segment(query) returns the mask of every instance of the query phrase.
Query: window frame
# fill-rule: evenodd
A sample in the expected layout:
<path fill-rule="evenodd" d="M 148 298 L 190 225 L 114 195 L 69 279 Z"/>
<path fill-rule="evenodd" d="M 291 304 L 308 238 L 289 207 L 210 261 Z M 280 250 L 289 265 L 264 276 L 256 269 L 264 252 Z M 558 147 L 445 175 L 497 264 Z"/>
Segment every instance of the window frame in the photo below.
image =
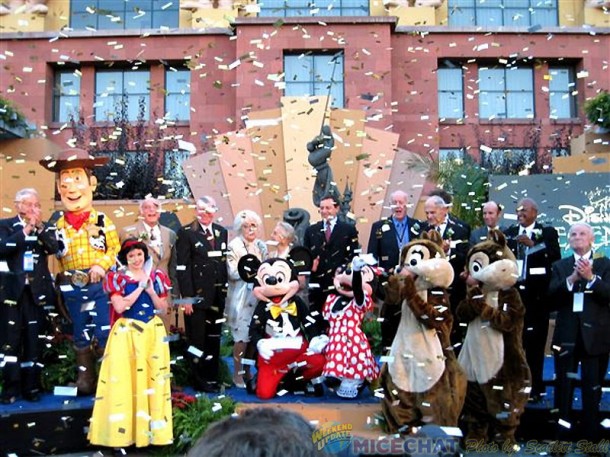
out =
<path fill-rule="evenodd" d="M 557 27 L 560 25 L 559 20 L 559 0 L 517 0 L 525 4 L 522 6 L 514 7 L 515 0 L 486 0 L 484 3 L 479 0 L 447 0 L 448 8 L 448 26 L 511 27 L 534 27 L 538 26 L 543 27 Z M 554 11 L 552 23 L 541 24 L 535 21 L 535 17 L 536 11 L 545 11 L 550 12 Z M 500 13 L 501 23 L 490 23 L 484 22 L 483 15 L 484 12 L 491 12 Z M 514 17 L 518 14 L 528 19 L 523 23 L 507 23 L 507 17 Z M 549 2 L 553 3 L 550 7 L 540 6 L 541 3 L 547 3 Z M 512 2 L 514 4 L 506 6 L 505 2 Z M 467 10 L 472 12 L 469 16 L 465 13 Z M 462 18 L 466 18 L 466 20 L 457 20 Z"/>
<path fill-rule="evenodd" d="M 549 64 L 548 68 L 549 82 L 549 118 L 554 120 L 567 119 L 574 119 L 578 117 L 577 92 L 577 86 L 576 69 L 572 66 L 568 64 L 556 65 L 558 64 Z M 553 114 L 553 95 L 557 93 L 567 94 L 569 115 L 560 117 Z M 553 88 L 553 76 L 552 72 L 559 70 L 567 70 L 568 87 L 564 90 Z"/>
<path fill-rule="evenodd" d="M 80 110 L 81 76 L 75 73 L 80 72 L 79 68 L 71 68 L 59 67 L 54 70 L 53 78 L 54 82 L 52 90 L 53 95 L 52 106 L 52 122 L 61 123 L 69 122 L 72 119 L 78 119 L 80 115 Z M 78 82 L 78 88 L 75 89 L 76 93 L 74 94 L 63 94 L 61 88 L 62 83 L 61 78 L 62 75 L 74 75 L 74 80 Z M 62 105 L 66 104 L 65 100 L 62 103 L 62 99 L 67 99 L 78 101 L 72 112 L 67 112 L 65 120 L 62 116 Z"/>
<path fill-rule="evenodd" d="M 517 65 L 509 67 L 502 67 L 498 68 L 479 64 L 477 70 L 478 92 L 478 111 L 479 121 L 486 121 L 494 119 L 507 119 L 505 120 L 524 119 L 531 120 L 536 118 L 535 79 L 535 69 L 529 65 Z M 531 101 L 531 105 L 520 110 L 526 113 L 525 116 L 510 115 L 511 105 L 518 97 L 524 95 L 528 95 Z M 482 72 L 503 72 L 502 80 L 503 84 L 500 88 L 492 89 L 485 87 L 488 83 L 484 80 Z M 492 98 L 485 99 L 484 94 L 488 94 L 497 100 L 502 98 L 504 112 L 492 114 L 487 114 L 484 110 L 490 111 L 486 107 L 485 103 L 493 102 Z M 517 72 L 526 70 L 529 72 L 529 77 L 527 82 L 519 82 L 510 76 L 510 72 Z M 528 90 L 520 90 L 516 88 L 509 90 L 508 86 L 515 84 L 529 85 Z M 529 116 L 526 112 L 531 109 L 531 113 Z"/>
<path fill-rule="evenodd" d="M 256 3 L 260 6 L 258 17 L 355 17 L 370 16 L 370 2 L 367 0 L 318 0 L 316 7 L 315 1 L 305 0 L 270 0 Z M 363 14 L 344 14 L 344 10 L 351 12 L 361 10 Z M 329 6 L 336 2 L 339 6 Z M 349 3 L 354 3 L 354 5 L 346 5 Z M 294 6 L 299 3 L 303 5 Z M 333 14 L 338 11 L 340 14 Z"/>
<path fill-rule="evenodd" d="M 180 67 L 178 68 L 170 66 L 165 68 L 164 75 L 165 86 L 164 107 L 164 117 L 177 122 L 190 122 L 191 81 L 191 70 L 186 67 Z M 180 73 L 184 73 L 188 74 L 188 82 L 185 84 L 188 91 L 183 93 L 181 90 L 174 90 L 169 86 L 168 79 L 169 81 L 168 75 L 175 75 Z M 178 101 L 175 103 L 179 106 L 186 103 L 185 109 L 186 113 L 180 112 L 172 116 L 168 117 L 168 113 L 172 114 L 168 108 L 171 104 L 170 100 L 177 97 Z M 184 117 L 179 117 L 183 114 L 187 115 Z M 186 98 L 186 100 L 179 100 L 182 98 Z"/>
<path fill-rule="evenodd" d="M 443 120 L 446 119 L 463 119 L 465 115 L 464 71 L 464 69 L 461 63 L 457 62 L 446 62 L 444 63 L 439 63 L 437 70 L 437 92 L 438 114 L 439 119 Z M 448 89 L 441 88 L 441 81 L 444 79 L 439 75 L 447 71 L 459 71 L 460 73 L 460 87 L 458 91 L 452 88 L 446 88 Z M 443 94 L 449 94 L 450 98 L 455 92 L 457 97 L 459 97 L 459 102 L 461 110 L 460 115 L 454 115 L 454 113 L 450 116 L 446 115 L 442 112 L 445 106 L 447 106 L 442 98 Z"/>
<path fill-rule="evenodd" d="M 345 55 L 343 50 L 335 51 L 323 51 L 317 52 L 310 50 L 301 52 L 295 51 L 285 51 L 283 57 L 284 81 L 284 96 L 326 96 L 330 93 L 332 97 L 331 107 L 336 108 L 344 108 L 345 104 Z M 311 70 L 306 73 L 314 76 L 305 81 L 291 82 L 292 76 L 289 72 L 287 60 L 293 61 L 297 64 L 300 59 L 307 59 L 311 58 Z M 330 71 L 330 79 L 316 79 L 316 77 L 327 72 L 323 72 L 317 73 L 317 68 L 324 64 L 318 61 L 326 59 L 328 65 L 334 59 L 333 67 Z M 308 85 L 309 93 L 300 93 L 300 91 L 294 91 L 297 93 L 289 93 L 288 87 L 290 84 L 293 89 L 298 86 Z M 296 77 L 298 72 L 293 72 Z M 305 64 L 310 63 L 305 60 Z"/>
<path fill-rule="evenodd" d="M 130 3 L 124 1 L 115 3 L 121 4 L 122 9 L 110 9 L 108 0 L 70 0 L 70 12 L 69 25 L 74 30 L 88 30 L 92 31 L 107 30 L 136 30 L 157 29 L 161 27 L 175 28 L 179 27 L 180 10 L 178 1 L 170 2 L 163 0 L 139 0 Z M 93 24 L 75 24 L 78 15 L 83 17 L 82 21 L 85 22 L 88 17 L 84 15 L 87 14 L 92 18 Z M 135 19 L 145 18 L 148 23 L 135 27 L 129 26 Z M 148 2 L 151 7 L 150 12 L 137 6 L 138 2 Z M 174 14 L 169 24 L 162 23 L 162 18 Z M 105 23 L 117 24 L 121 26 L 104 27 Z M 140 16 L 140 14 L 136 9 L 145 13 Z"/>
<path fill-rule="evenodd" d="M 94 78 L 94 90 L 93 117 L 95 122 L 110 122 L 116 120 L 117 110 L 105 112 L 114 114 L 101 119 L 98 115 L 98 109 L 104 107 L 105 103 L 101 102 L 103 106 L 98 106 L 98 100 L 109 96 L 107 92 L 99 92 L 99 86 L 101 82 L 98 78 L 100 74 L 121 73 L 122 85 L 121 83 L 122 92 L 113 94 L 113 99 L 120 97 L 119 103 L 124 104 L 121 108 L 123 111 L 122 115 L 126 112 L 125 120 L 132 122 L 140 121 L 140 108 L 138 107 L 138 114 L 135 118 L 129 117 L 130 109 L 129 98 L 144 94 L 145 98 L 144 101 L 146 104 L 142 120 L 149 120 L 151 107 L 151 68 L 145 67 L 136 69 L 116 68 L 109 69 L 103 68 L 96 68 Z M 147 85 L 147 93 L 125 93 L 125 75 L 129 73 L 146 73 L 148 74 Z M 138 106 L 140 102 L 140 98 L 138 98 Z M 121 116 L 117 119 L 123 119 Z"/>

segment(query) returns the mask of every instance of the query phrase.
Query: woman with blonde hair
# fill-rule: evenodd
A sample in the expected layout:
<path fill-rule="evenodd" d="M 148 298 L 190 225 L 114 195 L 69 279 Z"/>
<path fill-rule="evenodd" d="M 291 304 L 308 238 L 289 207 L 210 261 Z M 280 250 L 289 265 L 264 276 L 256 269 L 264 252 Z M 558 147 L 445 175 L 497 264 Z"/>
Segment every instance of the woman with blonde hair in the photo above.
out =
<path fill-rule="evenodd" d="M 233 375 L 233 382 L 237 388 L 246 388 L 244 376 L 249 377 L 249 370 L 244 370 L 242 362 L 249 339 L 249 327 L 255 307 L 257 301 L 252 298 L 252 284 L 247 283 L 240 278 L 238 270 L 239 259 L 248 254 L 254 255 L 261 261 L 267 257 L 267 249 L 265 243 L 257 237 L 262 221 L 258 214 L 250 210 L 243 210 L 238 212 L 234 220 L 233 229 L 238 235 L 229 242 L 227 256 L 228 280 L 228 288 L 226 312 L 228 324 L 231 330 L 234 342 L 233 353 L 234 368 Z"/>

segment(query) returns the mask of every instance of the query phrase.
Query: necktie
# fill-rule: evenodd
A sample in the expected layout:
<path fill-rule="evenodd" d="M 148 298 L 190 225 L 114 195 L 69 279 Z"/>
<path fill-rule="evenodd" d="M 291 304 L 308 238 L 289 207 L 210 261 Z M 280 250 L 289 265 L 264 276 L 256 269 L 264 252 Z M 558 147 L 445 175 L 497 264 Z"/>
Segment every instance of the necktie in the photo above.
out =
<path fill-rule="evenodd" d="M 208 241 L 212 249 L 216 248 L 215 247 L 215 243 L 212 234 L 209 229 L 205 229 L 204 234 L 204 235 Z"/>
<path fill-rule="evenodd" d="M 518 246 L 518 259 L 522 259 L 521 260 L 525 258 L 526 249 L 526 245 L 522 243 L 519 243 Z M 527 236 L 527 231 L 524 227 L 519 235 L 526 236 Z"/>
<path fill-rule="evenodd" d="M 327 221 L 325 224 L 326 224 L 325 233 L 325 239 L 327 243 L 329 242 L 331 235 L 331 226 L 330 222 Z"/>

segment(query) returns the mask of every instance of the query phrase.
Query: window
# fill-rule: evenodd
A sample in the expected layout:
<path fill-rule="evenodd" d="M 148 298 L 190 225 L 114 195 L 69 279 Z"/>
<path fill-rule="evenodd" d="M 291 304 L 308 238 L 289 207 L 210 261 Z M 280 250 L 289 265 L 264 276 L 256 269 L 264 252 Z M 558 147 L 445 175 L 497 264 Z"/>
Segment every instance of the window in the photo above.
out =
<path fill-rule="evenodd" d="M 465 152 L 463 148 L 439 148 L 439 154 L 438 158 L 440 163 L 444 162 L 457 161 L 463 161 Z"/>
<path fill-rule="evenodd" d="M 70 27 L 75 30 L 82 29 L 96 30 L 119 29 L 147 29 L 164 27 L 177 28 L 179 24 L 179 0 L 71 0 L 70 5 Z"/>
<path fill-rule="evenodd" d="M 535 151 L 531 149 L 505 148 L 507 149 L 493 149 L 490 151 L 481 151 L 481 166 L 493 174 L 507 174 L 509 175 L 518 174 L 532 167 L 535 161 Z"/>
<path fill-rule="evenodd" d="M 78 119 L 80 108 L 80 72 L 77 70 L 60 70 L 55 72 L 55 78 L 53 90 L 53 122 L 66 122 L 72 119 Z"/>
<path fill-rule="evenodd" d="M 575 92 L 576 86 L 574 73 L 574 69 L 569 67 L 551 66 L 549 69 L 549 92 L 550 90 L 549 101 L 550 105 L 549 110 L 551 119 L 560 119 L 573 118 L 577 117 Z"/>
<path fill-rule="evenodd" d="M 449 26 L 529 26 L 559 26 L 557 0 L 448 0 Z"/>
<path fill-rule="evenodd" d="M 369 16 L 369 0 L 268 0 L 258 1 L 260 8 L 259 16 L 263 17 L 288 17 L 327 16 Z"/>
<path fill-rule="evenodd" d="M 110 157 L 109 163 L 101 167 L 96 167 L 93 171 L 99 183 L 96 192 L 96 198 L 110 200 L 133 199 L 141 199 L 148 195 L 167 195 L 173 198 L 189 198 L 191 193 L 181 165 L 184 160 L 189 156 L 188 152 L 178 150 L 174 151 L 161 151 L 157 150 L 152 152 L 132 151 L 121 152 L 109 151 L 99 153 L 95 155 Z"/>
<path fill-rule="evenodd" d="M 463 83 L 462 70 L 461 66 L 453 64 L 450 62 L 445 62 L 437 69 L 438 87 L 438 104 L 439 118 L 443 119 L 448 118 L 452 119 L 464 117 L 463 88 Z"/>
<path fill-rule="evenodd" d="M 339 108 L 344 107 L 344 60 L 342 51 L 335 54 L 314 54 L 309 52 L 297 55 L 287 54 L 284 57 L 285 87 L 285 96 L 310 96 L 331 94 L 332 100 L 332 107 Z"/>
<path fill-rule="evenodd" d="M 121 119 L 132 121 L 149 118 L 150 98 L 150 91 L 149 87 L 150 75 L 149 70 L 98 70 L 95 77 L 95 121 L 103 121 Z"/>
<path fill-rule="evenodd" d="M 165 101 L 165 116 L 169 119 L 187 121 L 190 119 L 190 71 L 186 69 L 167 68 L 165 74 L 165 86 L 166 90 Z"/>
<path fill-rule="evenodd" d="M 493 69 L 481 67 L 479 71 L 479 119 L 510 118 L 534 118 L 534 111 L 533 72 L 532 68 L 521 68 L 515 67 L 509 68 Z"/>

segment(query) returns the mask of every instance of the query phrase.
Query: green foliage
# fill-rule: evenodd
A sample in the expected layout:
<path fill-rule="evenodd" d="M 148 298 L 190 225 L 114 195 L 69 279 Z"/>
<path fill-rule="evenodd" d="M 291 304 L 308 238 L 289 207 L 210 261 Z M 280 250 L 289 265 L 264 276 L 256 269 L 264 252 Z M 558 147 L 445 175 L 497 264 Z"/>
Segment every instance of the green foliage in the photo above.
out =
<path fill-rule="evenodd" d="M 25 117 L 11 102 L 7 100 L 0 96 L 0 119 L 8 126 L 12 128 L 21 128 L 27 130 L 29 126 Z"/>
<path fill-rule="evenodd" d="M 602 91 L 593 98 L 587 101 L 584 106 L 584 112 L 589 122 L 603 128 L 610 129 L 610 93 L 606 91 Z"/>
<path fill-rule="evenodd" d="M 487 200 L 489 183 L 488 178 L 489 172 L 477 164 L 470 155 L 465 154 L 463 159 L 445 160 L 438 164 L 438 185 L 453 195 L 453 201 L 452 214 L 464 221 L 473 227 L 481 225 L 481 214 L 480 209 L 483 203 Z"/>
<path fill-rule="evenodd" d="M 76 355 L 73 346 L 72 341 L 64 335 L 57 335 L 44 347 L 42 357 L 42 362 L 44 366 L 42 370 L 41 382 L 43 390 L 51 392 L 55 386 L 65 386 L 76 381 L 77 374 L 76 367 Z"/>
<path fill-rule="evenodd" d="M 371 312 L 365 315 L 362 322 L 362 329 L 366 336 L 368 340 L 371 347 L 372 353 L 375 355 L 383 355 L 383 349 L 381 341 L 381 325 L 375 313 Z"/>
<path fill-rule="evenodd" d="M 173 423 L 174 443 L 162 449 L 161 454 L 169 456 L 181 455 L 188 451 L 211 424 L 234 413 L 236 404 L 234 400 L 229 397 L 221 397 L 211 398 L 205 395 L 195 397 L 179 393 L 172 395 L 173 413 Z"/>

